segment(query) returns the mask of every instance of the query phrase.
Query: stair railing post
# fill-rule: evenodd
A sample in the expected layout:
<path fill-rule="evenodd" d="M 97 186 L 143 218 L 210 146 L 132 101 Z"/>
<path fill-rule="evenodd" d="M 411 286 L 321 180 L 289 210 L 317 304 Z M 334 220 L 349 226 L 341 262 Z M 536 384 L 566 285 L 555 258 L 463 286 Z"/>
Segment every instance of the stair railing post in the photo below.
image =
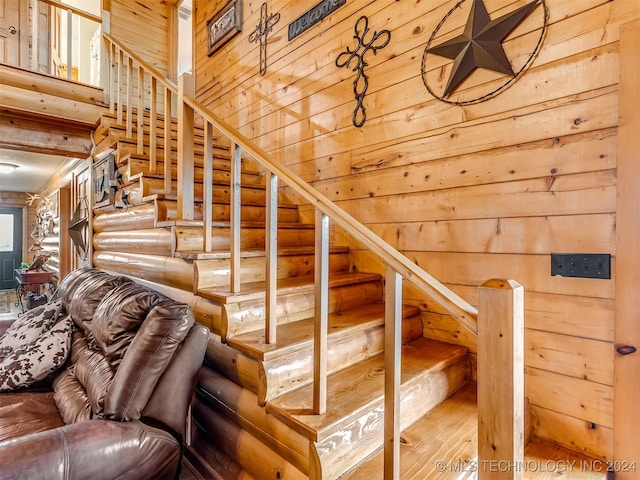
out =
<path fill-rule="evenodd" d="M 266 275 L 266 316 L 265 343 L 272 344 L 276 344 L 277 326 L 277 300 L 278 256 L 277 248 L 278 230 L 277 220 L 278 208 L 278 176 L 268 171 L 267 176 L 265 233 Z"/>
<path fill-rule="evenodd" d="M 314 307 L 315 313 L 314 336 L 314 353 L 313 406 L 314 414 L 322 414 L 326 412 L 327 406 L 328 322 L 329 282 L 329 217 L 316 208 L 315 231 L 314 279 L 315 289 L 315 298 Z"/>
<path fill-rule="evenodd" d="M 158 127 L 157 114 L 158 116 L 157 101 L 157 78 L 150 74 L 149 99 L 150 120 L 149 133 L 149 169 L 151 173 L 157 173 L 157 147 Z"/>
<path fill-rule="evenodd" d="M 195 86 L 194 77 L 190 74 L 184 73 L 179 76 L 178 89 L 178 150 L 177 187 L 178 219 L 183 220 L 194 220 L 194 109 L 182 100 L 185 96 L 193 98 L 195 94 Z"/>
<path fill-rule="evenodd" d="M 137 69 L 137 98 L 136 102 L 137 106 L 137 142 L 136 153 L 140 155 L 144 154 L 144 113 L 145 109 L 144 100 L 144 93 L 145 89 L 144 84 L 145 73 L 143 68 L 140 64 Z"/>
<path fill-rule="evenodd" d="M 114 115 L 116 106 L 116 88 L 118 88 L 117 77 L 117 51 L 115 46 L 108 41 L 107 41 L 109 53 L 109 75 L 108 94 L 109 108 L 110 114 Z"/>
<path fill-rule="evenodd" d="M 478 291 L 478 351 L 477 380 L 478 414 L 478 480 L 523 480 L 524 471 L 524 288 L 513 280 L 491 279 L 481 286 Z"/>
<path fill-rule="evenodd" d="M 400 425 L 401 373 L 402 323 L 402 276 L 388 265 L 386 269 L 385 292 L 385 349 L 384 356 L 385 360 L 384 433 L 384 480 L 400 480 Z"/>
<path fill-rule="evenodd" d="M 203 167 L 204 171 L 203 178 L 203 204 L 202 208 L 203 216 L 203 250 L 206 252 L 212 252 L 212 222 L 213 182 L 213 127 L 211 123 L 205 120 L 204 123 L 204 160 Z"/>
<path fill-rule="evenodd" d="M 240 292 L 241 278 L 240 253 L 241 251 L 241 193 L 242 149 L 236 144 L 232 142 L 231 149 L 231 166 L 230 187 L 231 191 L 230 200 L 230 291 L 234 293 Z"/>
<path fill-rule="evenodd" d="M 72 80 L 73 54 L 73 46 L 76 42 L 73 41 L 73 12 L 71 9 L 67 9 L 67 59 L 67 79 Z"/>
<path fill-rule="evenodd" d="M 163 148 L 164 154 L 164 193 L 169 194 L 171 190 L 172 180 L 172 124 L 173 110 L 172 91 L 165 87 L 164 88 L 164 150 Z"/>
<path fill-rule="evenodd" d="M 103 89 L 103 100 L 105 104 L 109 104 L 111 114 L 113 115 L 115 111 L 115 104 L 113 96 L 114 92 L 113 84 L 114 78 L 114 60 L 113 47 L 110 41 L 103 34 L 102 37 L 100 57 L 101 58 L 100 77 L 101 86 Z M 104 9 L 104 4 L 101 13 L 102 20 L 101 29 L 102 33 L 110 34 L 111 26 L 110 17 L 110 12 Z M 37 44 L 33 49 L 34 62 L 37 57 Z"/>
<path fill-rule="evenodd" d="M 117 92 L 117 124 L 122 126 L 123 122 L 123 111 L 124 107 L 123 102 L 123 82 L 124 70 L 123 66 L 124 60 L 124 51 L 115 45 L 114 46 L 117 56 L 117 80 L 116 84 Z"/>
<path fill-rule="evenodd" d="M 133 111 L 132 107 L 133 99 L 133 60 L 130 55 L 126 55 L 127 61 L 127 71 L 126 76 L 127 80 L 126 101 L 126 138 L 131 139 L 133 135 Z"/>

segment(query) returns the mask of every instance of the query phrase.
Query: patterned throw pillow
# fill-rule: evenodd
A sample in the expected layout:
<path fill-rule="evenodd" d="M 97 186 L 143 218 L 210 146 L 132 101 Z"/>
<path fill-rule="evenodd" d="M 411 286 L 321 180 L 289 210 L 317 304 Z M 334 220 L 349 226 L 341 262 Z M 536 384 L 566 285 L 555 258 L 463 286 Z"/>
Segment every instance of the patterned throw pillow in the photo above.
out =
<path fill-rule="evenodd" d="M 0 338 L 0 358 L 5 357 L 19 347 L 29 344 L 40 337 L 41 334 L 55 324 L 62 309 L 62 303 L 60 300 L 48 303 L 27 311 L 14 321 Z"/>
<path fill-rule="evenodd" d="M 0 363 L 0 392 L 7 392 L 31 385 L 45 378 L 64 364 L 69 353 L 73 322 L 70 316 L 67 316 L 33 342 L 18 348 L 5 357 Z"/>

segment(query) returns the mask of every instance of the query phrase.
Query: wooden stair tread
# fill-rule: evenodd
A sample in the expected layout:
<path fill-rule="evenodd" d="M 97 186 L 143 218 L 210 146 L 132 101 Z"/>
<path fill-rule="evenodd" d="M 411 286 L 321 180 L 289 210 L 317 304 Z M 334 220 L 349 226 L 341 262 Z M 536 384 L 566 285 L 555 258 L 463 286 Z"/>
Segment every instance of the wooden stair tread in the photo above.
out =
<path fill-rule="evenodd" d="M 241 285 L 241 292 L 235 293 L 219 288 L 204 288 L 198 290 L 198 295 L 209 300 L 219 303 L 236 303 L 256 299 L 264 298 L 265 294 L 265 282 L 252 282 Z M 335 272 L 330 275 L 329 282 L 329 287 L 336 287 L 344 285 L 374 281 L 380 281 L 381 275 L 373 273 L 349 272 Z M 302 276 L 300 277 L 290 277 L 278 280 L 278 296 L 307 291 L 311 291 L 315 288 L 312 276 Z"/>
<path fill-rule="evenodd" d="M 314 441 L 321 441 L 363 414 L 382 405 L 384 397 L 384 354 L 379 354 L 328 376 L 327 396 L 329 400 L 326 414 L 316 415 L 312 412 L 313 385 L 307 385 L 278 397 L 267 404 L 267 411 L 275 415 L 285 423 Z M 402 388 L 414 381 L 418 381 L 455 363 L 467 355 L 468 349 L 463 346 L 444 343 L 422 337 L 402 347 Z"/>
<path fill-rule="evenodd" d="M 228 249 L 210 252 L 192 251 L 179 251 L 175 252 L 174 257 L 195 260 L 220 259 L 226 259 L 230 258 L 230 253 Z M 278 256 L 312 255 L 315 251 L 315 246 L 299 246 L 297 247 L 282 247 L 278 248 Z M 248 258 L 265 257 L 265 249 L 252 249 L 239 252 L 241 258 Z M 330 253 L 345 253 L 349 251 L 349 247 L 339 246 L 334 246 L 330 248 Z"/>
<path fill-rule="evenodd" d="M 255 358 L 261 361 L 267 361 L 277 357 L 307 349 L 313 345 L 315 319 L 311 318 L 290 323 L 277 325 L 277 342 L 273 344 L 264 344 L 264 331 L 254 331 L 232 337 L 226 341 L 229 345 L 251 357 Z M 338 312 L 329 314 L 329 337 L 340 335 L 348 335 L 365 330 L 374 326 L 384 324 L 385 308 L 381 302 Z M 404 305 L 403 310 L 403 318 L 420 313 L 419 307 Z"/>

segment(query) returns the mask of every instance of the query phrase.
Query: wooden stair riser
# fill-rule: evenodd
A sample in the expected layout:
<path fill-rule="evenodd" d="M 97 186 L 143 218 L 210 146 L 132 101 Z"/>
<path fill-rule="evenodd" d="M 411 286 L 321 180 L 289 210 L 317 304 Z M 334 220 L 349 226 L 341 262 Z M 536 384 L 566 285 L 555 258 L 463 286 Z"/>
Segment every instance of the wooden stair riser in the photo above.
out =
<path fill-rule="evenodd" d="M 164 181 L 160 179 L 142 177 L 138 178 L 118 190 L 122 192 L 128 206 L 138 206 L 151 201 L 158 195 L 165 196 L 164 187 Z M 244 221 L 257 221 L 261 216 L 264 220 L 264 203 L 259 200 L 264 198 L 264 190 L 258 187 L 243 186 L 241 199 L 243 203 L 241 207 L 241 216 Z M 213 199 L 214 221 L 228 221 L 230 213 L 228 194 L 228 188 L 224 187 L 213 188 L 214 195 Z M 293 211 L 283 217 L 287 220 L 297 219 L 297 209 L 291 204 L 283 203 L 278 209 L 288 209 Z M 201 207 L 203 190 L 203 184 L 195 184 L 195 205 Z M 177 197 L 176 191 L 172 191 L 166 196 Z M 254 211 L 245 214 L 244 210 L 253 207 Z M 172 182 L 173 189 L 175 190 L 177 182 Z M 262 211 L 261 215 L 255 213 Z"/>
<path fill-rule="evenodd" d="M 157 218 L 157 222 L 168 222 L 178 220 L 177 207 L 177 200 L 164 198 L 156 200 Z M 265 206 L 260 206 L 246 205 L 241 207 L 241 220 L 244 222 L 265 222 Z M 278 210 L 278 223 L 297 223 L 299 218 L 297 209 L 286 206 L 280 206 Z M 213 205 L 213 221 L 221 221 L 228 222 L 230 219 L 230 205 L 220 204 Z M 195 220 L 202 220 L 202 204 L 196 204 L 194 214 Z"/>
<path fill-rule="evenodd" d="M 171 192 L 164 192 L 164 179 L 156 178 L 143 177 L 135 180 L 133 184 L 140 182 L 143 197 L 147 197 L 153 195 L 167 193 L 173 195 L 177 195 L 177 186 L 178 182 L 174 179 L 171 183 Z M 241 200 L 243 205 L 264 205 L 266 196 L 265 190 L 263 187 L 252 185 L 242 185 L 241 190 Z M 212 191 L 213 203 L 229 203 L 230 197 L 230 187 L 226 185 L 214 184 Z M 197 201 L 201 202 L 203 198 L 204 185 L 201 183 L 194 183 L 194 196 Z M 282 192 L 279 196 L 279 202 L 283 204 L 290 204 L 285 196 Z"/>
<path fill-rule="evenodd" d="M 196 389 L 199 397 L 203 404 L 223 415 L 258 439 L 304 473 L 308 473 L 309 461 L 309 441 L 297 432 L 278 421 L 274 416 L 267 414 L 266 410 L 258 405 L 257 398 L 255 394 L 212 370 L 205 367 L 201 369 Z"/>
<path fill-rule="evenodd" d="M 214 288 L 223 288 L 229 286 L 229 275 L 230 263 L 228 259 L 216 259 L 212 260 L 195 260 L 197 289 Z M 313 274 L 314 264 L 314 254 L 302 254 L 298 255 L 279 255 L 278 260 L 277 278 L 281 279 L 289 277 L 306 276 Z M 240 258 L 240 273 L 241 283 L 259 282 L 265 280 L 266 261 L 264 257 Z M 348 253 L 341 252 L 330 254 L 330 265 L 331 271 L 345 271 L 349 269 L 350 261 Z"/>
<path fill-rule="evenodd" d="M 104 134 L 105 131 L 112 131 L 119 134 L 121 137 L 126 139 L 126 121 L 119 125 L 117 121 L 113 121 L 112 123 L 101 122 L 98 132 Z M 150 119 L 148 115 L 145 115 L 143 121 L 143 131 L 145 142 L 148 142 L 150 130 Z M 159 120 L 157 123 L 157 131 L 156 135 L 159 141 L 165 137 L 164 124 L 164 120 Z M 194 136 L 197 142 L 201 143 L 204 136 L 204 130 L 198 127 L 194 127 Z M 177 139 L 178 133 L 178 126 L 177 121 L 174 120 L 171 125 L 170 130 L 170 134 L 173 139 Z M 138 127 L 137 126 L 137 116 L 134 116 L 132 127 L 133 136 L 127 139 L 133 140 L 137 140 Z M 216 141 L 218 137 L 214 135 L 214 141 Z"/>
<path fill-rule="evenodd" d="M 117 119 L 117 113 L 112 113 L 108 112 L 102 115 L 98 126 L 96 129 L 96 134 L 103 134 L 112 127 L 116 127 L 119 125 Z M 164 124 L 165 118 L 163 114 L 158 112 L 156 115 L 156 120 L 158 127 L 164 129 Z M 150 112 L 146 109 L 143 113 L 143 123 L 147 128 L 150 124 L 151 120 Z M 171 124 L 171 130 L 177 132 L 178 126 L 178 121 L 176 117 L 172 117 L 170 120 Z M 137 109 L 133 109 L 132 112 L 133 127 L 137 129 L 137 119 L 138 121 Z M 123 120 L 121 126 L 126 127 L 126 106 L 123 115 Z M 203 133 L 203 129 L 199 127 L 195 127 L 194 130 L 197 134 L 202 135 Z"/>
<path fill-rule="evenodd" d="M 222 305 L 221 332 L 219 332 L 225 339 L 248 332 L 264 329 L 266 315 L 264 302 L 263 298 L 244 303 L 240 305 L 235 303 Z M 309 318 L 314 315 L 314 293 L 294 293 L 286 295 L 277 295 L 276 314 L 278 325 Z"/>
<path fill-rule="evenodd" d="M 299 228 L 280 228 L 278 231 L 278 247 L 309 246 L 314 245 L 314 230 L 307 228 L 301 227 Z M 203 242 L 203 229 L 200 227 L 175 227 L 176 251 L 194 251 L 202 248 Z M 248 249 L 263 249 L 265 244 L 265 231 L 264 227 L 242 227 L 240 237 L 240 244 L 241 250 Z M 214 226 L 211 233 L 213 250 L 230 249 L 230 229 L 227 227 L 218 227 Z"/>
<path fill-rule="evenodd" d="M 117 165 L 118 164 L 122 163 L 123 158 L 127 155 L 134 154 L 140 154 L 147 157 L 150 155 L 150 149 L 149 145 L 145 143 L 142 153 L 138 151 L 136 142 L 126 139 L 118 139 L 115 151 Z M 228 148 L 213 145 L 213 158 L 229 159 L 229 152 Z M 194 156 L 202 158 L 204 155 L 204 147 L 201 145 L 194 145 Z M 164 145 L 158 144 L 157 147 L 156 153 L 158 157 L 163 159 L 165 158 L 164 149 Z M 177 141 L 173 141 L 171 159 L 177 158 Z"/>
<path fill-rule="evenodd" d="M 326 480 L 334 480 L 355 466 L 382 446 L 383 442 L 384 408 L 382 400 L 348 425 L 319 442 L 312 442 L 310 457 L 310 477 Z M 470 380 L 470 369 L 468 359 L 464 358 L 439 372 L 427 376 L 420 381 L 402 386 L 400 424 L 403 431 L 446 399 Z"/>
<path fill-rule="evenodd" d="M 285 393 L 312 382 L 313 378 L 313 348 L 311 344 L 308 348 L 270 360 L 258 363 L 258 401 L 262 405 Z M 379 353 L 384 350 L 384 324 L 378 324 L 359 332 L 347 335 L 341 334 L 329 336 L 327 354 L 328 362 L 327 369 L 329 374 L 333 373 Z M 422 323 L 419 315 L 414 315 L 403 320 L 403 344 L 422 336 Z M 236 346 L 233 337 L 229 341 L 230 346 Z"/>
<path fill-rule="evenodd" d="M 226 304 L 222 306 L 222 318 L 221 325 L 227 330 L 222 333 L 228 338 L 245 333 L 264 329 L 266 315 L 264 298 L 259 298 L 237 303 Z M 343 285 L 329 288 L 328 312 L 334 312 L 354 308 L 364 305 L 381 302 L 384 294 L 382 283 L 378 280 L 349 285 Z M 285 295 L 278 295 L 277 302 L 277 311 L 278 325 L 313 317 L 315 310 L 315 295 L 312 284 L 306 291 L 293 293 Z"/>
<path fill-rule="evenodd" d="M 115 160 L 119 168 L 126 166 L 128 163 L 132 163 L 133 169 L 138 168 L 143 172 L 148 168 L 149 162 L 149 158 L 148 154 L 129 153 Z M 228 172 L 231 166 L 231 162 L 228 154 L 221 156 L 212 156 L 213 168 Z M 156 174 L 163 174 L 164 164 L 164 157 L 158 154 L 156 161 Z M 201 155 L 194 155 L 194 170 L 203 168 L 204 164 L 204 157 Z M 171 157 L 172 172 L 177 168 L 177 160 L 176 153 L 174 150 Z M 243 170 L 243 174 L 247 174 L 259 175 L 257 172 Z M 136 173 L 140 173 L 132 170 L 132 176 Z"/>
<path fill-rule="evenodd" d="M 193 420 L 198 430 L 206 434 L 205 438 L 214 439 L 218 446 L 242 468 L 258 480 L 270 480 L 274 479 L 289 480 L 308 480 L 308 476 L 241 427 L 216 411 L 206 406 L 197 396 L 192 407 Z"/>
<path fill-rule="evenodd" d="M 162 178 L 164 170 L 164 162 L 158 160 L 155 173 L 150 171 L 149 160 L 141 157 L 135 158 L 129 155 L 118 168 L 123 177 L 124 184 L 138 176 Z M 228 167 L 231 162 L 221 159 L 216 159 L 213 172 L 213 176 L 214 184 L 223 185 L 230 185 L 230 173 Z M 241 179 L 241 185 L 262 185 L 263 181 L 261 176 L 255 173 L 243 172 Z M 201 183 L 204 177 L 204 170 L 202 165 L 195 165 L 194 172 L 195 181 Z M 171 171 L 172 178 L 177 178 L 177 165 L 172 162 Z"/>

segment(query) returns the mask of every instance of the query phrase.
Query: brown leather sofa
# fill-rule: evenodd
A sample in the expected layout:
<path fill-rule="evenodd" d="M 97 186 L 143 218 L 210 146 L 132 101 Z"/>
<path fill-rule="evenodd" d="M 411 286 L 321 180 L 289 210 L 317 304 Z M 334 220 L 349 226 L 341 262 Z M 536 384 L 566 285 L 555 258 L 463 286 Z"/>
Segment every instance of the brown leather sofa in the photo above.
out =
<path fill-rule="evenodd" d="M 208 338 L 208 329 L 195 323 L 190 308 L 123 277 L 92 269 L 79 269 L 64 278 L 57 292 L 64 308 L 75 324 L 68 360 L 64 367 L 53 374 L 47 383 L 0 395 L 0 479 L 90 479 L 94 480 L 121 479 L 153 479 L 176 478 L 180 473 L 182 441 L 197 374 L 202 363 Z"/>

